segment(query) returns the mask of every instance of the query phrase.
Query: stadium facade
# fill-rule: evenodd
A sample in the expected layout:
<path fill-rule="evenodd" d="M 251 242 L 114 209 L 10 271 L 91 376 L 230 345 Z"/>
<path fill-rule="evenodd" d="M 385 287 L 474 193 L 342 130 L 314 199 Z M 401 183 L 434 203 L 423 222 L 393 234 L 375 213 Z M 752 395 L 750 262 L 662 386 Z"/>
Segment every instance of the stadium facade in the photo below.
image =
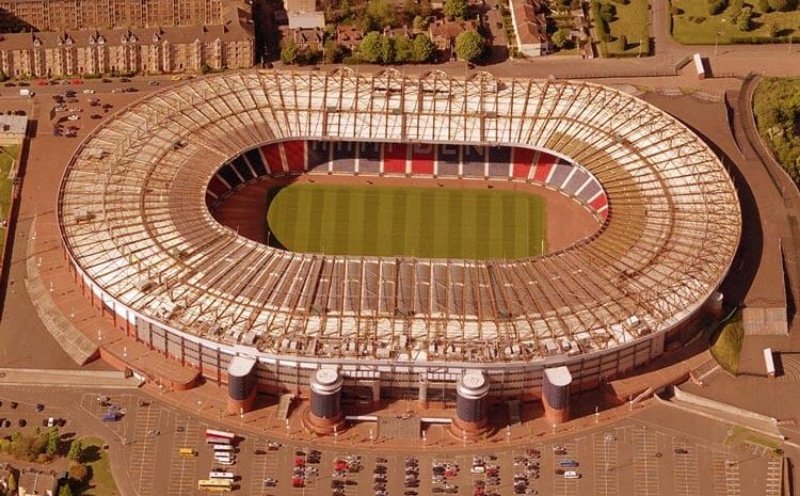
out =
<path fill-rule="evenodd" d="M 546 368 L 553 371 L 545 386 L 586 390 L 654 360 L 712 299 L 718 304 L 718 286 L 729 270 L 742 231 L 736 188 L 721 162 L 699 138 L 668 114 L 624 92 L 584 82 L 495 78 L 483 72 L 458 80 L 436 70 L 412 80 L 391 69 L 369 76 L 342 69 L 329 73 L 241 72 L 209 76 L 161 90 L 125 108 L 85 139 L 66 168 L 57 202 L 64 247 L 76 280 L 89 300 L 123 332 L 217 381 L 226 382 L 233 357 L 249 359 L 259 390 L 307 392 L 319 369 L 337 369 L 346 394 L 450 401 L 480 373 L 485 377 L 492 397 L 540 397 Z M 337 256 L 286 252 L 245 238 L 215 220 L 211 210 L 232 191 L 266 177 L 306 174 L 398 175 L 417 179 L 442 177 L 436 153 L 422 165 L 413 148 L 452 144 L 513 147 L 503 160 L 487 159 L 471 176 L 462 162 L 446 176 L 465 181 L 534 184 L 559 190 L 592 211 L 602 225 L 596 234 L 563 250 L 534 258 L 485 261 Z M 342 169 L 322 158 L 314 163 L 312 142 L 379 143 L 378 159 L 361 162 L 359 151 Z M 565 409 L 562 390 L 553 390 L 550 403 Z"/>

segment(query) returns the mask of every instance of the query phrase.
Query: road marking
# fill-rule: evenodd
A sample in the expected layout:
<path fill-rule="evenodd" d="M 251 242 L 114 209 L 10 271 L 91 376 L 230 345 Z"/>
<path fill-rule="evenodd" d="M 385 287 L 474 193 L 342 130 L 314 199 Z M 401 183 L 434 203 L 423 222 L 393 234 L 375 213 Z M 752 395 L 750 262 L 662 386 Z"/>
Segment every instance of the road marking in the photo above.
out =
<path fill-rule="evenodd" d="M 619 494 L 618 467 L 619 462 L 618 455 L 618 435 L 615 431 L 602 432 L 604 433 L 597 432 L 592 435 L 594 463 L 594 475 L 595 483 L 594 494 L 598 496 L 615 496 Z"/>
<path fill-rule="evenodd" d="M 658 452 L 657 443 L 657 432 L 644 428 L 634 428 L 632 432 L 633 437 L 634 457 L 634 494 L 638 496 L 654 496 L 659 494 L 659 486 L 658 459 L 655 454 Z"/>
<path fill-rule="evenodd" d="M 765 496 L 781 496 L 782 478 L 783 458 L 773 458 L 768 461 L 765 488 Z"/>
<path fill-rule="evenodd" d="M 698 464 L 699 465 L 697 449 L 696 445 L 690 445 L 682 440 L 673 438 L 672 443 L 674 466 L 674 483 L 676 496 L 700 496 L 699 491 Z M 682 450 L 686 451 L 686 453 L 675 452 Z"/>
<path fill-rule="evenodd" d="M 188 447 L 196 450 L 195 446 L 198 446 L 200 425 L 195 421 L 180 419 L 176 419 L 176 425 L 184 428 L 184 432 L 175 434 L 171 459 L 171 464 L 169 478 L 168 494 L 178 496 L 193 495 L 195 474 L 197 462 L 197 456 L 188 457 L 180 455 L 179 448 Z"/>

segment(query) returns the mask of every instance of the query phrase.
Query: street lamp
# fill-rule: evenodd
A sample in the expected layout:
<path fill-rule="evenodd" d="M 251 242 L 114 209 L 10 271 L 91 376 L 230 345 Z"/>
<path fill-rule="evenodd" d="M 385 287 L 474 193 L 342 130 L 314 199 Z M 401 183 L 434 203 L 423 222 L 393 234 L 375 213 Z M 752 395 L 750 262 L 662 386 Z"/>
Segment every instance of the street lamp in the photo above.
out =
<path fill-rule="evenodd" d="M 609 443 L 614 440 L 614 435 L 607 431 L 604 435 L 604 449 L 605 453 L 604 457 L 605 461 L 605 472 L 608 472 L 609 468 L 608 463 L 609 465 L 608 449 Z"/>

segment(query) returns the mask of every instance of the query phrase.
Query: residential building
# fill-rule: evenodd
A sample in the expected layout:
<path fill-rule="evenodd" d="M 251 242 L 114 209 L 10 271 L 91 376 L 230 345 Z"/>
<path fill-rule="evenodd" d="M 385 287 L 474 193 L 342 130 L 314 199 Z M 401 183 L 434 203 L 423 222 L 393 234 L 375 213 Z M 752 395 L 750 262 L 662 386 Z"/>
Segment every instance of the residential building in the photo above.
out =
<path fill-rule="evenodd" d="M 537 57 L 551 52 L 553 48 L 547 33 L 546 0 L 510 0 L 510 10 L 518 49 L 524 56 Z"/>
<path fill-rule="evenodd" d="M 363 39 L 364 35 L 363 31 L 359 30 L 354 26 L 350 25 L 340 26 L 342 25 L 336 27 L 336 38 L 337 44 L 352 51 L 355 50 Z"/>
<path fill-rule="evenodd" d="M 156 28 L 105 29 L 26 33 L 15 33 L 0 35 L 0 67 L 6 75 L 17 77 L 58 77 L 68 75 L 119 73 L 149 73 L 200 72 L 204 69 L 245 68 L 253 66 L 254 57 L 254 32 L 249 7 L 244 5 L 229 7 L 225 24 Z"/>
<path fill-rule="evenodd" d="M 324 30 L 320 28 L 297 28 L 281 27 L 282 38 L 284 43 L 288 40 L 293 41 L 299 50 L 322 50 L 324 43 Z"/>
<path fill-rule="evenodd" d="M 288 27 L 291 29 L 299 29 L 303 30 L 316 28 L 325 29 L 325 19 L 323 11 L 317 11 L 316 0 L 285 0 L 285 5 L 288 21 Z"/>
<path fill-rule="evenodd" d="M 454 56 L 455 41 L 459 34 L 466 31 L 473 31 L 477 32 L 477 26 L 475 21 L 437 19 L 429 25 L 429 33 L 431 40 L 441 55 L 448 59 Z"/>
<path fill-rule="evenodd" d="M 0 0 L 0 31 L 5 32 L 130 28 L 188 26 L 210 24 L 222 24 L 224 15 L 223 0 Z"/>
<path fill-rule="evenodd" d="M 58 479 L 50 473 L 33 470 L 21 470 L 19 475 L 18 486 L 18 492 L 19 496 L 57 496 L 58 484 Z"/>

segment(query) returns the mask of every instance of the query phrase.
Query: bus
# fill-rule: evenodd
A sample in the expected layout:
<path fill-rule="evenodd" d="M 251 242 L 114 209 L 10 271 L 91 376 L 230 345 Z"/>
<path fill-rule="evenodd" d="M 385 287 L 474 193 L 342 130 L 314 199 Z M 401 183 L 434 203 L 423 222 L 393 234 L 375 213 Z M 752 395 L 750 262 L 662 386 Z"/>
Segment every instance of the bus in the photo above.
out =
<path fill-rule="evenodd" d="M 223 431 L 211 429 L 206 429 L 205 433 L 206 439 L 211 438 L 226 438 L 230 440 L 230 442 L 225 444 L 229 444 L 237 437 L 234 433 Z"/>
<path fill-rule="evenodd" d="M 185 447 L 179 449 L 179 454 L 184 457 L 192 457 L 196 456 L 196 452 L 193 448 L 189 448 Z"/>
<path fill-rule="evenodd" d="M 213 443 L 212 448 L 214 452 L 226 452 L 231 453 L 235 452 L 235 448 L 233 446 L 224 444 L 214 444 Z"/>
<path fill-rule="evenodd" d="M 230 472 L 212 471 L 209 474 L 209 480 L 218 479 L 228 480 L 233 481 L 235 477 L 234 473 Z"/>
<path fill-rule="evenodd" d="M 232 440 L 228 438 L 223 437 L 219 437 L 207 436 L 205 441 L 209 444 L 218 445 L 228 445 L 232 444 Z"/>
<path fill-rule="evenodd" d="M 198 490 L 215 493 L 231 492 L 233 487 L 233 482 L 229 479 L 210 479 L 206 480 L 198 480 Z"/>

